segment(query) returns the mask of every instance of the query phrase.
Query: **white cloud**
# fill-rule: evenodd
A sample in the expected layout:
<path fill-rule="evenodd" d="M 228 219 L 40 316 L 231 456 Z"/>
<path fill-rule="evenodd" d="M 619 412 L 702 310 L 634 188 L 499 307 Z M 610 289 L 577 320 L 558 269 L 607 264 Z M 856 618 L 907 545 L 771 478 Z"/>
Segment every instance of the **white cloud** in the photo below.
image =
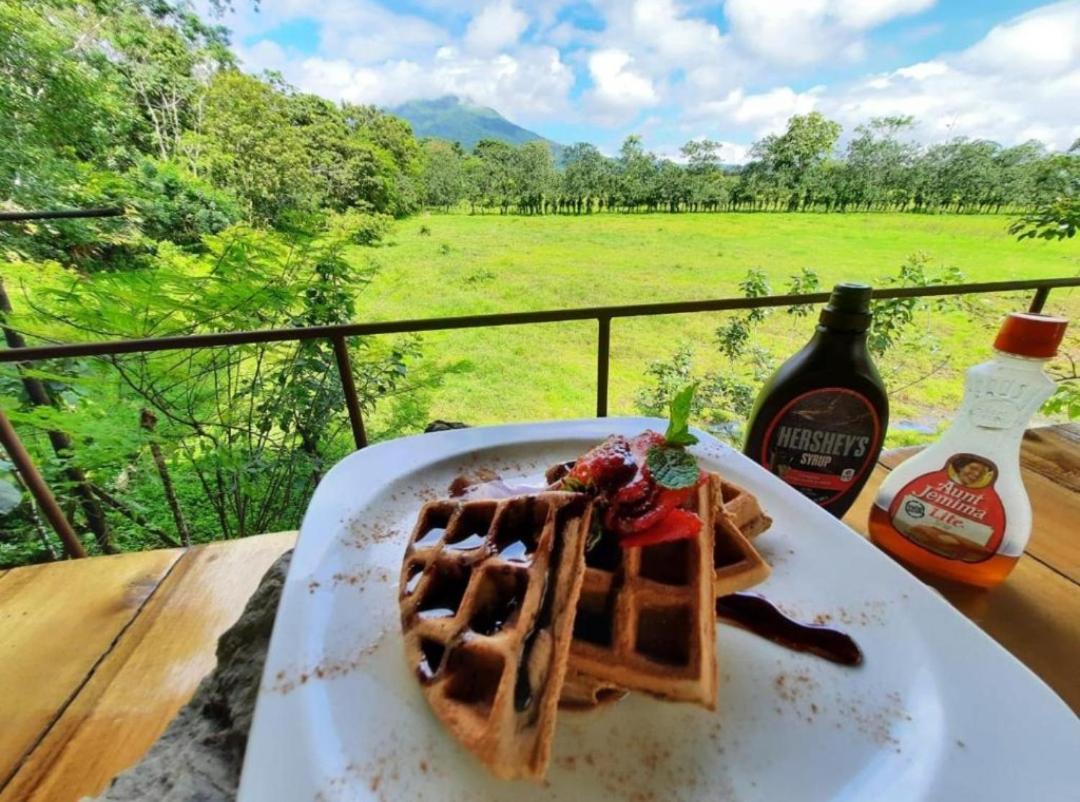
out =
<path fill-rule="evenodd" d="M 671 0 L 635 0 L 631 7 L 629 17 L 634 36 L 666 61 L 675 61 L 681 64 L 691 63 L 695 58 L 709 58 L 717 55 L 723 44 L 723 37 L 716 26 L 703 20 L 687 17 L 684 11 Z"/>
<path fill-rule="evenodd" d="M 819 106 L 824 113 L 841 121 L 848 129 L 875 116 L 910 114 L 918 118 L 918 136 L 929 143 L 953 136 L 988 138 L 1009 145 L 1034 137 L 1056 148 L 1066 148 L 1080 133 L 1080 28 L 1080 2 L 1072 1 L 1043 7 L 995 27 L 981 40 L 960 53 L 910 65 L 882 75 L 871 76 L 825 94 Z"/>
<path fill-rule="evenodd" d="M 616 49 L 606 49 L 594 52 L 588 59 L 588 67 L 594 86 L 589 95 L 593 105 L 601 115 L 613 120 L 629 118 L 637 112 L 658 102 L 659 97 L 650 79 L 632 69 L 633 59 L 627 51 Z"/>
<path fill-rule="evenodd" d="M 1080 3 L 1064 2 L 1034 10 L 992 29 L 985 38 L 964 53 L 961 60 L 962 65 L 974 71 L 988 71 L 998 73 L 1012 72 L 1020 76 L 1034 79 L 1057 75 L 1071 67 L 1075 69 L 1080 59 Z"/>
<path fill-rule="evenodd" d="M 865 54 L 865 45 L 861 37 L 866 30 L 900 16 L 916 13 L 931 7 L 936 0 L 727 0 L 724 9 L 736 42 L 750 52 L 771 62 L 782 65 L 806 65 L 841 56 L 845 61 L 858 61 Z"/>
<path fill-rule="evenodd" d="M 536 120 L 567 113 L 566 98 L 574 76 L 555 48 L 530 46 L 520 48 L 512 55 L 504 53 L 489 57 L 474 56 L 451 46 L 440 47 L 430 61 L 391 60 L 375 65 L 357 64 L 346 58 L 328 59 L 287 53 L 274 43 L 264 40 L 251 47 L 239 50 L 245 65 L 251 69 L 277 68 L 291 82 L 302 90 L 336 100 L 392 106 L 410 99 L 439 97 L 448 94 L 456 94 L 491 107 L 516 120 Z"/>
<path fill-rule="evenodd" d="M 779 87 L 762 93 L 747 94 L 741 89 L 734 89 L 723 100 L 704 102 L 689 115 L 690 119 L 709 120 L 718 123 L 725 121 L 738 127 L 750 130 L 755 137 L 783 130 L 789 117 L 798 114 L 805 114 L 815 109 L 823 90 L 820 86 L 805 92 L 796 92 L 789 87 Z"/>
<path fill-rule="evenodd" d="M 937 142 L 956 136 L 989 138 L 1010 146 L 1034 137 L 1052 147 L 1065 148 L 1080 135 L 1080 1 L 1071 1 L 1045 6 L 996 26 L 981 40 L 960 53 L 944 54 L 883 73 L 867 75 L 846 83 L 800 92 L 783 85 L 755 93 L 740 87 L 721 94 L 709 91 L 706 84 L 693 87 L 693 96 L 684 103 L 683 124 L 699 131 L 703 125 L 729 136 L 742 132 L 747 140 L 782 129 L 791 115 L 817 110 L 843 124 L 848 135 L 858 125 L 878 116 L 913 115 L 919 125 L 913 134 L 924 143 Z"/>
<path fill-rule="evenodd" d="M 515 6 L 511 0 L 496 0 L 486 6 L 470 20 L 464 38 L 465 46 L 470 50 L 478 53 L 487 54 L 498 52 L 516 44 L 521 36 L 529 25 L 529 17 Z"/>
<path fill-rule="evenodd" d="M 862 30 L 879 25 L 899 16 L 914 14 L 925 10 L 933 6 L 936 0 L 836 0 L 831 5 L 831 11 L 838 23 L 851 28 Z"/>

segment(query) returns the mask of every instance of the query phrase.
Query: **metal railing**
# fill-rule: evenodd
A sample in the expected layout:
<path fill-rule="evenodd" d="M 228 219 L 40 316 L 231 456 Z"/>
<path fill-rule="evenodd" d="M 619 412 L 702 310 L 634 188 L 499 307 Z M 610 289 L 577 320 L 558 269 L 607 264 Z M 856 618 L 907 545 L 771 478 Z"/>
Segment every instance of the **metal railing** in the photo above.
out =
<path fill-rule="evenodd" d="M 828 300 L 829 292 L 804 294 L 608 306 L 330 325 L 309 327 L 198 334 L 169 337 L 98 342 L 40 345 L 0 350 L 0 363 L 27 364 L 55 358 L 108 357 L 130 354 L 322 339 L 332 343 L 355 446 L 359 449 L 368 446 L 361 406 L 353 379 L 347 341 L 348 337 L 596 320 L 597 326 L 596 415 L 604 418 L 608 411 L 611 323 L 613 319 L 741 310 L 822 303 Z M 25 484 L 63 543 L 70 557 L 86 556 L 79 539 L 4 413 L 0 408 L 0 443 L 10 457 Z M 1028 311 L 1041 312 L 1052 288 L 1080 287 L 1080 277 L 954 284 L 925 287 L 904 287 L 873 289 L 873 300 L 933 297 L 1035 290 Z"/>

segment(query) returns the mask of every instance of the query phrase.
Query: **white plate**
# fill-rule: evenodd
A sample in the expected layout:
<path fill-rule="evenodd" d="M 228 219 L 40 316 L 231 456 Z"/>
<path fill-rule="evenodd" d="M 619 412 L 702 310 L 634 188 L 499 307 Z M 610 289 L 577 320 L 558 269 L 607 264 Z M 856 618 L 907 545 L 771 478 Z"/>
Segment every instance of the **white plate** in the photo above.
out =
<path fill-rule="evenodd" d="M 826 618 L 855 637 L 865 653 L 865 665 L 855 670 L 791 652 L 737 629 L 719 625 L 720 699 L 716 713 L 634 694 L 614 707 L 588 713 L 561 712 L 546 784 L 496 781 L 443 730 L 428 708 L 400 643 L 396 585 L 407 535 L 422 501 L 441 494 L 463 466 L 491 466 L 507 477 L 538 478 L 547 465 L 575 457 L 612 432 L 631 435 L 664 422 L 645 419 L 608 419 L 460 430 L 395 440 L 353 454 L 337 465 L 320 484 L 305 516 L 274 629 L 240 786 L 240 802 L 295 802 L 299 800 L 593 800 L 861 800 L 1080 800 L 1080 726 L 1075 716 L 1039 679 L 930 590 L 839 522 L 746 458 L 708 437 L 693 449 L 704 465 L 753 490 L 775 523 L 756 543 L 774 569 L 760 591 L 802 619 Z"/>

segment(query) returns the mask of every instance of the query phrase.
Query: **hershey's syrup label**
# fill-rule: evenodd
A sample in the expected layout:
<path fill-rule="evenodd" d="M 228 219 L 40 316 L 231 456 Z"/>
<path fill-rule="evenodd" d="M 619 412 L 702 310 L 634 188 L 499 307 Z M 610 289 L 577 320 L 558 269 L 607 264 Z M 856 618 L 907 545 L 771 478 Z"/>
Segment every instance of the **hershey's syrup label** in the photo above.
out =
<path fill-rule="evenodd" d="M 993 556 L 1002 545 L 1007 520 L 1004 506 L 994 486 L 998 475 L 998 468 L 994 462 L 984 457 L 968 453 L 957 453 L 950 457 L 942 469 L 921 475 L 906 484 L 894 497 L 889 509 L 889 517 L 895 529 L 914 544 L 941 557 L 971 563 L 981 562 Z"/>
<path fill-rule="evenodd" d="M 882 436 L 878 412 L 865 396 L 848 388 L 828 387 L 807 392 L 791 400 L 773 419 L 767 428 L 759 458 L 761 464 L 816 503 L 824 505 L 834 501 L 855 485 L 871 466 Z"/>

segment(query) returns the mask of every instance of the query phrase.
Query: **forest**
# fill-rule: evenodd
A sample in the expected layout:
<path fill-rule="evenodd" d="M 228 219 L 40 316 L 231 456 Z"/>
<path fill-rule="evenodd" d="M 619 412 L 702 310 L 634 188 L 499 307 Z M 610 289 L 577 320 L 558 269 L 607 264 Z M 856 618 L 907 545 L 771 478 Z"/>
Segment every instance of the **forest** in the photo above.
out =
<path fill-rule="evenodd" d="M 754 142 L 747 164 L 730 166 L 720 145 L 708 139 L 686 142 L 677 160 L 654 155 L 633 135 L 611 156 L 585 142 L 569 146 L 558 165 L 546 144 L 482 141 L 468 154 L 455 143 L 414 137 L 408 124 L 374 107 L 334 102 L 296 90 L 275 73 L 255 77 L 240 70 L 226 29 L 169 0 L 25 0 L 0 4 L 0 210 L 123 207 L 121 218 L 0 223 L 0 326 L 7 346 L 322 324 L 358 319 L 366 290 L 381 268 L 380 248 L 398 221 L 426 210 L 525 215 L 585 215 L 648 212 L 1010 213 L 1017 236 L 1064 237 L 1075 233 L 1080 182 L 1080 144 L 1056 154 L 1035 141 L 1013 146 L 961 138 L 924 147 L 914 141 L 910 116 L 869 120 L 844 139 L 840 125 L 816 113 L 793 117 L 784 132 Z M 293 527 L 324 471 L 351 448 L 331 347 L 312 341 L 91 360 L 66 360 L 0 369 L 0 401 L 92 552 L 175 545 Z M 409 336 L 351 341 L 355 378 L 365 412 L 373 415 L 373 440 L 419 430 L 427 417 L 426 394 L 455 371 L 455 363 L 423 359 L 421 340 Z M 0 454 L 0 565 L 55 559 L 62 553 L 9 463 Z"/>

